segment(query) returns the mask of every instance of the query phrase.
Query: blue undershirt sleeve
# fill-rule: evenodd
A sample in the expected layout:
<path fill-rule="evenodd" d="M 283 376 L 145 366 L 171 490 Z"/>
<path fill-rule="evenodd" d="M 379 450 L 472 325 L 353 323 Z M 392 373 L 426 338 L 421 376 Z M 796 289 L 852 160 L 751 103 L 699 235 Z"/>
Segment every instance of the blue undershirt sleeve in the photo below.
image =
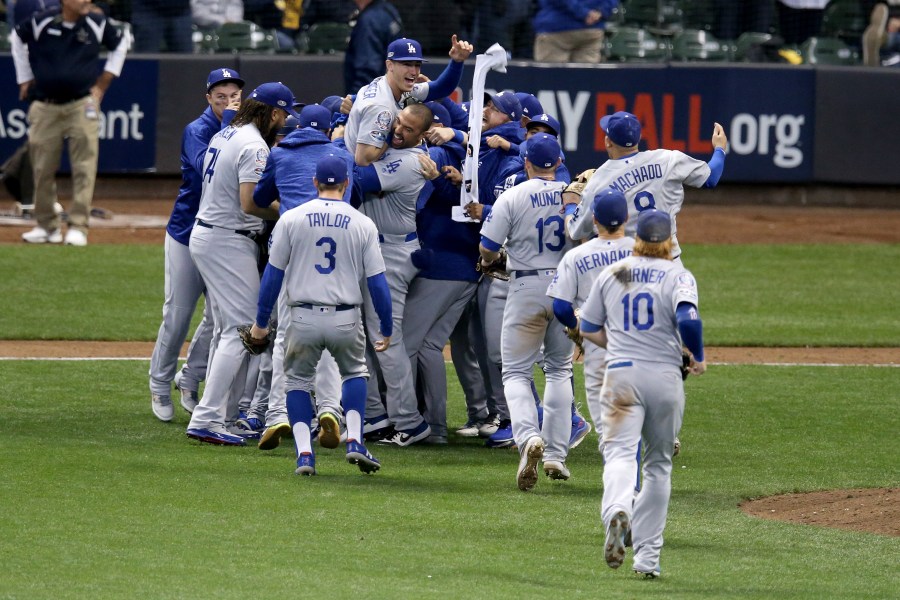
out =
<path fill-rule="evenodd" d="M 354 176 L 358 182 L 361 193 L 377 193 L 381 192 L 381 183 L 376 168 L 372 165 L 362 167 L 357 165 L 354 169 Z"/>
<path fill-rule="evenodd" d="M 379 317 L 381 334 L 387 337 L 392 336 L 392 308 L 389 288 L 383 272 L 367 278 L 367 284 L 376 312 Z"/>
<path fill-rule="evenodd" d="M 572 303 L 558 298 L 554 298 L 553 303 L 553 312 L 557 319 L 567 327 L 572 328 L 576 327 L 578 323 Z"/>
<path fill-rule="evenodd" d="M 582 318 L 580 324 L 580 330 L 584 333 L 592 333 L 600 331 L 603 327 L 601 325 L 595 324 Z"/>
<path fill-rule="evenodd" d="M 262 208 L 270 206 L 278 197 L 278 192 L 276 184 L 276 169 L 275 162 L 270 155 L 264 169 L 262 176 L 254 188 L 253 197 L 254 204 Z"/>
<path fill-rule="evenodd" d="M 449 96 L 456 88 L 459 84 L 462 76 L 464 63 L 451 60 L 447 66 L 437 79 L 429 83 L 429 90 L 425 101 L 436 100 Z"/>
<path fill-rule="evenodd" d="M 273 308 L 276 302 L 281 289 L 285 273 L 285 271 L 273 266 L 272 264 L 267 264 L 260 285 L 256 323 L 259 327 L 264 328 L 268 325 Z"/>
<path fill-rule="evenodd" d="M 713 188 L 717 185 L 724 169 L 725 157 L 724 149 L 716 148 L 711 159 L 708 163 L 710 167 L 711 173 L 709 177 L 702 187 Z"/>
<path fill-rule="evenodd" d="M 680 302 L 676 309 L 676 319 L 683 343 L 693 355 L 696 361 L 700 362 L 704 362 L 704 351 L 702 331 L 702 323 L 696 306 L 687 302 Z"/>
<path fill-rule="evenodd" d="M 221 129 L 225 129 L 230 123 L 234 117 L 238 112 L 233 110 L 228 109 L 224 109 L 223 112 L 221 124 Z"/>
<path fill-rule="evenodd" d="M 496 242 L 484 236 L 481 236 L 481 245 L 485 247 L 485 248 L 494 252 L 498 252 L 501 248 L 502 244 Z"/>

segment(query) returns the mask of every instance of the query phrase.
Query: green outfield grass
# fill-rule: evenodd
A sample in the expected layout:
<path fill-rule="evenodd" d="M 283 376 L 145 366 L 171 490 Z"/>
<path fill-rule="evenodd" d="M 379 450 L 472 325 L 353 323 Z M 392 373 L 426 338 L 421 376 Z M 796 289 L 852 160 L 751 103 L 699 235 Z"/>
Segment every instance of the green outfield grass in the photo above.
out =
<path fill-rule="evenodd" d="M 900 340 L 900 320 L 896 315 L 893 298 L 900 297 L 900 245 L 688 245 L 683 255 L 685 263 L 698 277 L 707 344 L 714 345 L 808 346 L 896 346 Z M 163 293 L 163 251 L 161 246 L 97 246 L 77 249 L 56 247 L 7 246 L 2 249 L 5 264 L 21 266 L 5 273 L 4 311 L 0 311 L 0 336 L 6 339 L 154 340 L 160 322 Z"/>
<path fill-rule="evenodd" d="M 372 448 L 385 466 L 376 476 L 363 476 L 336 450 L 318 452 L 318 477 L 295 477 L 292 446 L 285 445 L 272 452 L 200 445 L 185 438 L 186 413 L 179 411 L 173 424 L 159 423 L 149 411 L 145 362 L 0 361 L 0 393 L 7 402 L 0 433 L 0 554 L 3 558 L 0 598 L 512 598 L 889 598 L 900 590 L 900 538 L 759 520 L 743 515 L 736 505 L 744 498 L 783 492 L 900 485 L 898 462 L 897 368 L 714 366 L 704 377 L 689 379 L 682 455 L 676 459 L 671 507 L 659 581 L 641 581 L 630 573 L 630 557 L 618 572 L 604 566 L 599 510 L 602 468 L 593 434 L 569 456 L 573 479 L 567 482 L 540 481 L 532 494 L 515 489 L 516 452 L 485 449 L 475 440 L 452 439 L 449 447 Z M 460 389 L 451 375 L 450 425 L 460 425 L 465 418 Z"/>

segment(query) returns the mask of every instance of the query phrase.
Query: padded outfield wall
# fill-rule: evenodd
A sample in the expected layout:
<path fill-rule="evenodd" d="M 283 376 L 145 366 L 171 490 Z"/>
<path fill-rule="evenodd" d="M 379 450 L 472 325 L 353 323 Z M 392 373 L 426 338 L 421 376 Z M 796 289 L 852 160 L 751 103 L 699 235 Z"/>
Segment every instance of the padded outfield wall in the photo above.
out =
<path fill-rule="evenodd" d="M 705 160 L 711 152 L 710 138 L 713 122 L 722 123 L 731 143 L 724 182 L 759 184 L 839 184 L 900 185 L 900 114 L 897 92 L 900 88 L 900 69 L 848 67 L 686 63 L 565 67 L 513 62 L 504 74 L 491 72 L 486 83 L 490 90 L 525 90 L 536 94 L 547 111 L 557 116 L 562 125 L 562 146 L 571 172 L 594 166 L 606 159 L 598 117 L 618 109 L 636 113 L 644 125 L 644 147 L 678 149 Z M 100 173 L 152 173 L 171 175 L 178 174 L 182 127 L 204 109 L 205 76 L 214 67 L 237 68 L 250 88 L 265 81 L 279 80 L 290 86 L 301 102 L 315 102 L 342 89 L 342 58 L 257 55 L 143 55 L 128 57 L 121 78 L 114 83 L 104 100 L 101 128 Z M 0 74 L 5 83 L 0 90 L 0 157 L 7 157 L 22 143 L 27 131 L 26 104 L 18 101 L 12 58 L 5 54 L 0 57 Z M 467 99 L 474 65 L 467 64 L 458 96 Z M 422 69 L 430 77 L 436 77 L 446 61 L 432 61 Z"/>

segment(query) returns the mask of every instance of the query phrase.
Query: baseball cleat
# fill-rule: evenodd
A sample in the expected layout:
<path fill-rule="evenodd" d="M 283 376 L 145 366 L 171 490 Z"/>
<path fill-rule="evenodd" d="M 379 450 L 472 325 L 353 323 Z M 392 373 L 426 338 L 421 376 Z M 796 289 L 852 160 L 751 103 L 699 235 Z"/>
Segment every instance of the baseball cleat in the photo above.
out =
<path fill-rule="evenodd" d="M 151 394 L 151 408 L 155 416 L 160 420 L 164 422 L 170 422 L 174 415 L 174 407 L 169 396 L 156 394 Z"/>
<path fill-rule="evenodd" d="M 485 424 L 481 421 L 477 421 L 469 420 L 465 425 L 456 430 L 456 435 L 463 437 L 477 437 L 479 434 L 479 429 Z"/>
<path fill-rule="evenodd" d="M 305 452 L 300 454 L 297 460 L 297 467 L 295 471 L 296 475 L 302 475 L 309 476 L 316 475 L 315 462 L 315 456 L 310 452 Z"/>
<path fill-rule="evenodd" d="M 182 375 L 183 377 L 182 371 L 178 371 L 174 378 L 174 384 L 180 394 L 180 401 L 181 405 L 188 413 L 192 414 L 199 402 L 198 392 L 189 390 L 181 387 Z"/>
<path fill-rule="evenodd" d="M 555 480 L 568 480 L 570 477 L 570 473 L 564 461 L 550 460 L 544 460 L 543 467 L 545 474 L 548 478 Z"/>
<path fill-rule="evenodd" d="M 489 436 L 485 443 L 486 446 L 490 448 L 510 448 L 515 447 L 515 441 L 512 433 L 511 422 L 508 420 L 504 420 L 499 423 L 499 427 L 496 432 Z"/>
<path fill-rule="evenodd" d="M 644 579 L 654 579 L 660 577 L 661 572 L 657 569 L 653 569 L 648 571 L 640 570 L 642 569 L 634 568 L 634 573 L 638 575 Z"/>
<path fill-rule="evenodd" d="M 389 436 L 375 442 L 382 445 L 393 445 L 405 447 L 426 439 L 431 435 L 431 429 L 427 422 L 422 421 L 417 427 L 407 430 L 395 430 L 393 435 Z"/>
<path fill-rule="evenodd" d="M 630 529 L 630 521 L 628 515 L 623 511 L 618 511 L 613 515 L 607 528 L 605 543 L 605 559 L 609 567 L 616 569 L 623 565 L 626 550 L 625 541 L 626 534 Z"/>
<path fill-rule="evenodd" d="M 674 442 L 673 457 L 678 456 L 681 450 L 681 443 L 678 437 L 676 437 Z"/>
<path fill-rule="evenodd" d="M 363 436 L 366 441 L 378 441 L 386 437 L 392 436 L 394 431 L 388 419 L 387 414 L 375 417 L 365 417 L 363 425 Z"/>
<path fill-rule="evenodd" d="M 537 466 L 543 456 L 544 448 L 544 442 L 540 436 L 532 436 L 526 443 L 521 453 L 520 461 L 517 473 L 517 484 L 519 489 L 523 491 L 530 491 L 536 485 L 538 477 L 537 470 Z"/>
<path fill-rule="evenodd" d="M 62 232 L 58 229 L 49 232 L 40 226 L 36 226 L 30 231 L 26 232 L 21 235 L 22 239 L 27 243 L 40 244 L 44 243 L 59 244 L 63 242 L 63 237 Z"/>
<path fill-rule="evenodd" d="M 340 442 L 340 424 L 338 419 L 332 412 L 324 412 L 319 417 L 319 423 L 320 431 L 318 437 L 319 444 L 323 447 L 331 449 L 339 447 Z"/>
<path fill-rule="evenodd" d="M 481 437 L 487 438 L 489 437 L 498 431 L 500 424 L 500 420 L 498 415 L 490 415 L 481 425 L 478 429 L 478 436 Z"/>
<path fill-rule="evenodd" d="M 219 432 L 203 428 L 191 428 L 186 431 L 186 435 L 201 442 L 219 445 L 242 446 L 246 445 L 244 438 L 225 432 Z"/>
<path fill-rule="evenodd" d="M 288 423 L 278 423 L 268 427 L 261 435 L 258 445 L 258 449 L 263 450 L 271 450 L 278 447 L 282 436 L 290 434 L 291 428 Z"/>
<path fill-rule="evenodd" d="M 572 420 L 572 427 L 569 444 L 569 448 L 573 449 L 579 445 L 587 436 L 592 431 L 592 426 L 586 420 L 576 413 L 574 413 Z"/>
<path fill-rule="evenodd" d="M 247 422 L 244 418 L 234 423 L 226 424 L 226 431 L 231 434 L 245 439 L 258 440 L 261 436 L 260 432 L 247 428 L 243 424 Z"/>
<path fill-rule="evenodd" d="M 362 472 L 368 474 L 374 473 L 380 469 L 381 465 L 379 461 L 373 456 L 368 451 L 364 445 L 354 440 L 348 440 L 346 448 L 346 458 L 349 463 L 357 465 Z"/>
<path fill-rule="evenodd" d="M 65 236 L 64 244 L 72 246 L 83 247 L 88 244 L 87 235 L 81 230 L 69 228 Z"/>

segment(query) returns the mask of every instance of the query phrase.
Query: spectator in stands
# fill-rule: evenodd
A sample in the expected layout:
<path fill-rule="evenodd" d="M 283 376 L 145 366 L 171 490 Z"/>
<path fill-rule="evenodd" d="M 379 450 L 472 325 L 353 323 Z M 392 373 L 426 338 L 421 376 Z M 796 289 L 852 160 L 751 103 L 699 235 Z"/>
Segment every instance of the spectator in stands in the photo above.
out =
<path fill-rule="evenodd" d="M 879 66 L 883 64 L 892 66 L 900 64 L 900 0 L 888 0 L 887 3 L 870 0 L 863 0 L 862 4 L 864 8 L 870 15 L 870 24 L 862 35 L 863 63 L 868 66 Z M 881 57 L 883 53 L 889 54 L 886 61 L 882 63 Z"/>
<path fill-rule="evenodd" d="M 295 46 L 298 33 L 299 35 L 301 19 L 303 15 L 303 0 L 284 0 L 283 4 L 284 8 L 282 13 L 281 20 L 277 28 L 279 35 L 279 41 L 283 35 L 290 39 L 292 43 L 291 47 Z"/>
<path fill-rule="evenodd" d="M 190 0 L 193 23 L 202 28 L 213 29 L 219 27 L 227 22 L 238 22 L 244 20 L 244 6 L 242 0 Z"/>
<path fill-rule="evenodd" d="M 538 9 L 533 21 L 536 36 L 534 44 L 534 57 L 535 61 L 560 63 L 565 62 L 598 63 L 602 61 L 601 50 L 606 22 L 618 4 L 618 0 L 574 0 L 567 2 L 560 2 L 556 0 L 539 0 Z"/>
<path fill-rule="evenodd" d="M 430 0 L 426 2 L 419 0 L 391 0 L 400 15 L 405 35 L 419 41 L 425 56 L 446 56 L 446 44 L 449 36 L 464 30 L 463 22 L 474 10 L 475 0 Z"/>
<path fill-rule="evenodd" d="M 800 45 L 809 38 L 819 35 L 824 15 L 824 10 L 829 0 L 777 0 L 776 7 L 778 15 L 779 30 L 786 44 L 791 45 Z"/>
<path fill-rule="evenodd" d="M 130 18 L 134 39 L 133 51 L 137 53 L 155 53 L 161 51 L 161 43 L 165 41 L 165 52 L 192 53 L 192 12 L 190 0 L 132 0 L 132 13 Z"/>
<path fill-rule="evenodd" d="M 285 14 L 285 3 L 281 0 L 243 0 L 244 14 L 244 20 L 250 21 L 264 29 L 274 31 L 277 38 L 279 50 L 289 50 L 295 46 L 294 36 L 289 32 L 283 31 L 281 27 Z"/>
<path fill-rule="evenodd" d="M 774 6 L 771 2 L 761 2 L 757 0 L 714 0 L 715 6 L 716 21 L 714 33 L 717 38 L 724 40 L 736 40 L 743 32 L 757 32 L 768 33 L 775 21 Z"/>
<path fill-rule="evenodd" d="M 384 73 L 387 48 L 392 41 L 400 37 L 403 27 L 401 18 L 396 8 L 385 0 L 354 0 L 359 12 L 352 30 L 349 45 L 345 54 L 344 69 L 345 90 L 347 94 L 355 94 L 362 87 Z"/>

